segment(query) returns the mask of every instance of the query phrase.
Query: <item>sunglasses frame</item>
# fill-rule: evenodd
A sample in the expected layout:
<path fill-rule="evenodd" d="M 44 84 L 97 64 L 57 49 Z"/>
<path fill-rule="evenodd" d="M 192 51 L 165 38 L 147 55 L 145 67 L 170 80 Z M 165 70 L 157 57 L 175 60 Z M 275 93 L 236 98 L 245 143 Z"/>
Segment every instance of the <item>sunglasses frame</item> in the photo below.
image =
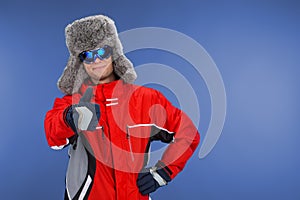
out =
<path fill-rule="evenodd" d="M 80 61 L 88 64 L 94 63 L 97 58 L 100 58 L 98 59 L 103 60 L 109 58 L 112 54 L 112 47 L 108 46 L 110 45 L 104 45 L 106 46 L 93 50 L 89 51 L 85 51 L 81 52 L 78 56 L 80 59 Z M 86 60 L 85 52 L 86 53 L 88 53 L 86 52 L 92 53 L 93 59 L 93 61 L 90 61 Z M 101 54 L 100 56 L 98 52 L 100 50 L 102 49 L 104 50 L 104 54 L 102 55 L 105 55 L 108 50 L 108 52 L 107 54 L 104 58 Z"/>

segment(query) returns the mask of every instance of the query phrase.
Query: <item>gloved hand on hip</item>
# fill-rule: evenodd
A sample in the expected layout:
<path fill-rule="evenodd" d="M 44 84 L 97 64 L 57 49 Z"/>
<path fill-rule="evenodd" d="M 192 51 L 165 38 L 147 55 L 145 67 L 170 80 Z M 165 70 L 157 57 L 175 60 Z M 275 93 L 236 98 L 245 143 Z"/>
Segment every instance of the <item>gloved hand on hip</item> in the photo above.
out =
<path fill-rule="evenodd" d="M 155 166 L 151 168 L 143 168 L 139 174 L 138 173 L 137 185 L 141 194 L 145 195 L 155 191 L 160 187 L 168 184 L 171 180 L 170 176 L 166 168 L 162 168 Z"/>
<path fill-rule="evenodd" d="M 77 134 L 77 130 L 88 130 L 92 131 L 95 130 L 98 124 L 100 117 L 100 108 L 99 104 L 95 104 L 90 102 L 93 94 L 93 89 L 88 87 L 84 94 L 81 98 L 79 103 L 77 104 L 72 105 L 67 108 L 66 108 L 64 117 L 66 122 L 72 129 Z"/>

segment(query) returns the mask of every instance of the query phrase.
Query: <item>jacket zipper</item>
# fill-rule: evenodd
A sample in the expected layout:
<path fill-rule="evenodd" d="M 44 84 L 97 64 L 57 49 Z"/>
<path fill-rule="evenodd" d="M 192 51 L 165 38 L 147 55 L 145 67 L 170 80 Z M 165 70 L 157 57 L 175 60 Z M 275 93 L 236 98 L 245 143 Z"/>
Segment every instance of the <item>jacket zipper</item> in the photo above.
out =
<path fill-rule="evenodd" d="M 129 127 L 127 124 L 126 131 L 126 137 L 128 141 L 129 145 L 130 153 L 132 161 L 134 161 L 134 158 L 132 148 L 130 137 Z"/>

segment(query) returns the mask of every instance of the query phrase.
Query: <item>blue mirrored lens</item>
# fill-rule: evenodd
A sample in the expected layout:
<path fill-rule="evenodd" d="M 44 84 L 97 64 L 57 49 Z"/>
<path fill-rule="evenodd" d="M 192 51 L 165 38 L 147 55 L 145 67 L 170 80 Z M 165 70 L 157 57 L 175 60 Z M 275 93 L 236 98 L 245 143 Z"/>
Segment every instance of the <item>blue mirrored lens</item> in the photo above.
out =
<path fill-rule="evenodd" d="M 101 57 L 105 54 L 105 50 L 102 48 L 100 48 L 97 52 L 100 57 L 101 55 Z"/>
<path fill-rule="evenodd" d="M 92 57 L 93 59 L 93 52 L 87 51 L 89 52 L 85 52 L 85 58 L 91 59 Z"/>

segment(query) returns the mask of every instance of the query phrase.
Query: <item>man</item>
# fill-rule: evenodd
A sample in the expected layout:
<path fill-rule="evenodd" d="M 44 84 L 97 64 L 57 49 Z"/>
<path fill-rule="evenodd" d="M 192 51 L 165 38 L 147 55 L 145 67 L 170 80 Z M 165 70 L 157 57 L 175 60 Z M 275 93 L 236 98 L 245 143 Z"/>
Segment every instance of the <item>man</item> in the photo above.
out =
<path fill-rule="evenodd" d="M 187 117 L 185 113 L 176 108 L 157 90 L 131 84 L 137 78 L 132 64 L 123 54 L 122 46 L 118 37 L 116 27 L 111 19 L 102 15 L 84 17 L 75 21 L 67 26 L 65 30 L 66 38 L 66 43 L 70 53 L 70 57 L 63 73 L 58 82 L 59 89 L 66 95 L 62 98 L 57 98 L 52 109 L 47 112 L 45 119 L 45 130 L 48 143 L 53 149 L 62 149 L 70 144 L 69 153 L 70 158 L 66 178 L 66 186 L 65 199 L 112 200 L 137 200 L 150 199 L 149 194 L 160 187 L 168 184 L 183 168 L 195 150 L 200 140 L 199 135 L 191 120 Z M 146 167 L 149 160 L 148 154 L 151 142 L 157 140 L 169 144 L 162 157 L 155 166 Z"/>

